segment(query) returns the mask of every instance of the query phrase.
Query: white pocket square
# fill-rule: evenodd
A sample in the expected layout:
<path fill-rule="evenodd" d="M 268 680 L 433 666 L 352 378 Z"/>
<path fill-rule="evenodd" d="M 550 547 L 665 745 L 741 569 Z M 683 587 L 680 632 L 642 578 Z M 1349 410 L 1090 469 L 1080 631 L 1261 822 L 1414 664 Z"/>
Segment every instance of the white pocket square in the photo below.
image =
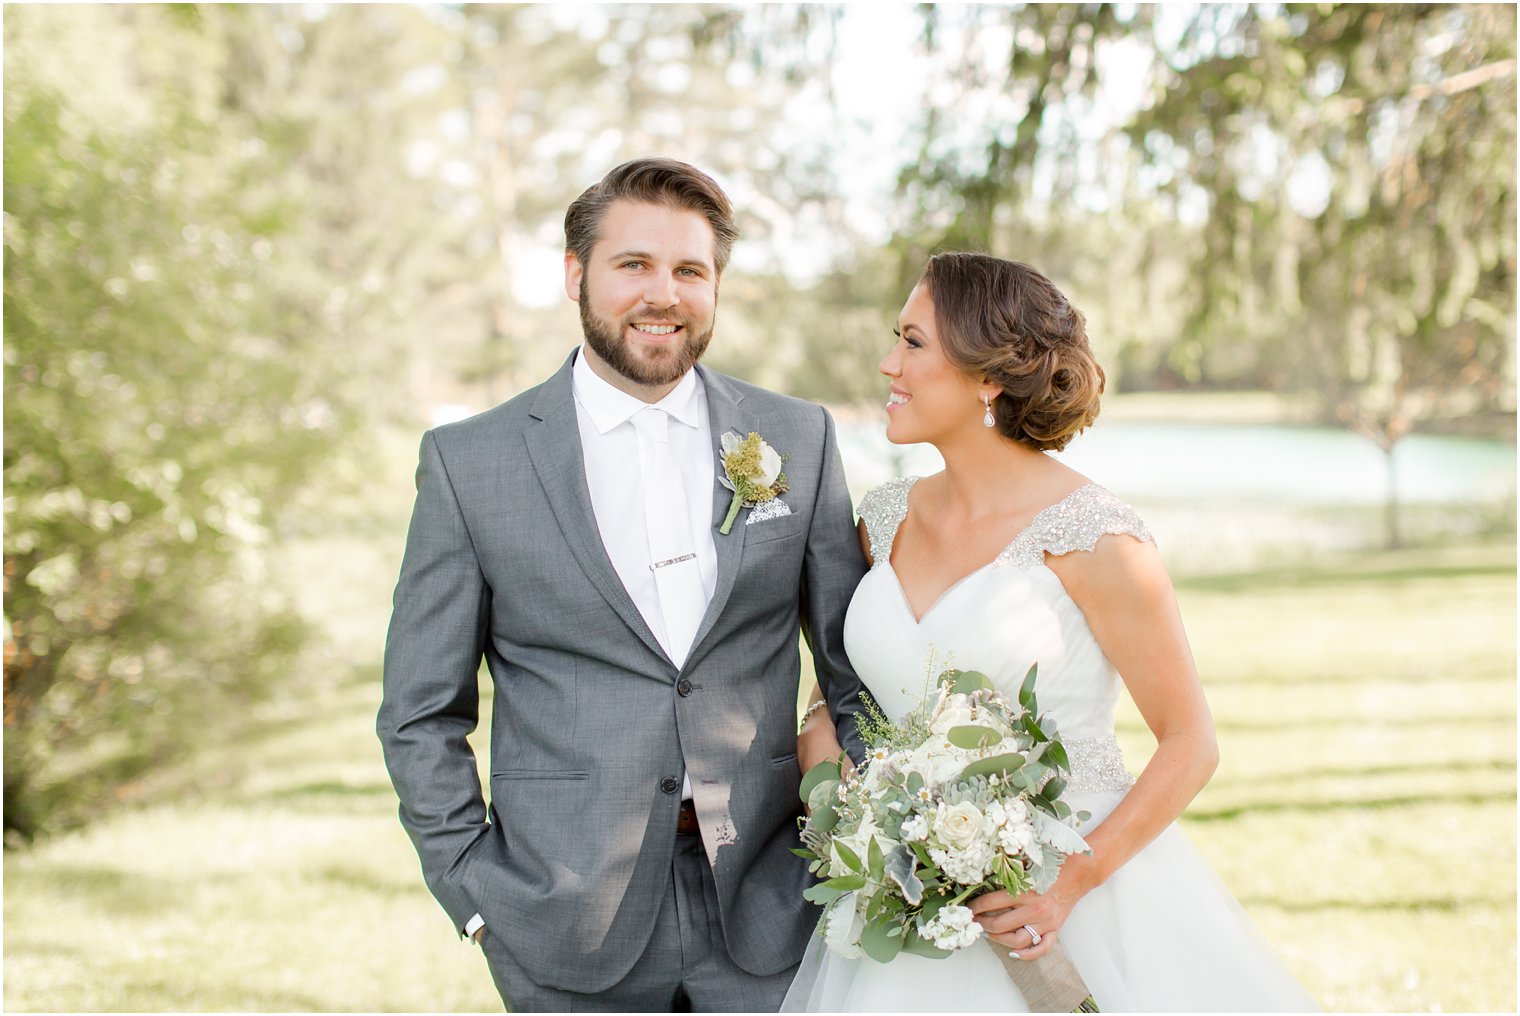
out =
<path fill-rule="evenodd" d="M 779 498 L 774 498 L 756 506 L 750 510 L 745 525 L 751 525 L 777 518 L 788 516 L 792 514 L 790 507 Z"/>

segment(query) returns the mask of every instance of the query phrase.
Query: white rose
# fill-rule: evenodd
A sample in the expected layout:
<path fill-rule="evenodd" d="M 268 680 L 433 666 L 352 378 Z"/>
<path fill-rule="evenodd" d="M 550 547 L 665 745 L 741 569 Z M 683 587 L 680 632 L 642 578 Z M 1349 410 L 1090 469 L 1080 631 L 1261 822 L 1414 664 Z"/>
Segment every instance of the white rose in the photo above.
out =
<path fill-rule="evenodd" d="M 921 774 L 927 786 L 936 787 L 958 776 L 967 764 L 966 753 L 945 741 L 931 740 L 914 751 L 908 770 Z"/>
<path fill-rule="evenodd" d="M 933 919 L 923 925 L 920 930 L 921 936 L 939 948 L 949 951 L 961 950 L 974 943 L 982 934 L 983 928 L 974 921 L 972 911 L 964 906 L 951 904 L 942 908 Z"/>
<path fill-rule="evenodd" d="M 953 805 L 941 804 L 937 810 L 933 831 L 946 846 L 957 849 L 966 849 L 978 840 L 983 832 L 984 816 L 980 809 L 970 802 L 963 802 Z"/>
<path fill-rule="evenodd" d="M 944 734 L 954 727 L 973 723 L 973 713 L 969 697 L 964 694 L 949 694 L 937 711 L 929 727 L 934 733 Z"/>
<path fill-rule="evenodd" d="M 929 834 L 928 822 L 923 814 L 916 814 L 904 821 L 900 829 L 901 838 L 906 842 L 918 842 L 926 839 Z"/>

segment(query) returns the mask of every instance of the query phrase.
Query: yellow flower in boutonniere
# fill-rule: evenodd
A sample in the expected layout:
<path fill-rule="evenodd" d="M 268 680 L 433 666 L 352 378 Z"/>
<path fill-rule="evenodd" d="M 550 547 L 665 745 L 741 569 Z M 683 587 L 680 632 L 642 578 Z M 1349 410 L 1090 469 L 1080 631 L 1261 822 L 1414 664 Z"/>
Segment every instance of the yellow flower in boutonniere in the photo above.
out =
<path fill-rule="evenodd" d="M 754 431 L 742 438 L 734 431 L 721 436 L 722 458 L 725 475 L 719 479 L 723 486 L 734 492 L 730 506 L 720 530 L 720 534 L 729 534 L 740 507 L 752 507 L 772 500 L 788 490 L 787 477 L 781 470 L 784 459 Z"/>

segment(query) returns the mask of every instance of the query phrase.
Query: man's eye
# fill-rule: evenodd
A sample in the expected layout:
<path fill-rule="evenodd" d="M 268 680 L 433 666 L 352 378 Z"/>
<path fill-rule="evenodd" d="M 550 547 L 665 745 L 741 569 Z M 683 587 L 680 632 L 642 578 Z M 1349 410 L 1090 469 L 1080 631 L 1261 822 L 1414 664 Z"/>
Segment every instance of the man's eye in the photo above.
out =
<path fill-rule="evenodd" d="M 622 267 L 627 268 L 641 268 L 645 265 L 640 261 L 627 261 L 622 264 Z"/>

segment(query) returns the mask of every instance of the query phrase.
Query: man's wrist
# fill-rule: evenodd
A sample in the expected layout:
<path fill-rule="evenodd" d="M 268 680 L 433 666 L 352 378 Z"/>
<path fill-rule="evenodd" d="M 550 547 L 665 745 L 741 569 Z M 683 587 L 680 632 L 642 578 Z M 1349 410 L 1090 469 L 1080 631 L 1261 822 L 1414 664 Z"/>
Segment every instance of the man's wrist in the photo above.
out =
<path fill-rule="evenodd" d="M 480 939 L 480 933 L 485 929 L 484 921 L 480 914 L 478 912 L 469 919 L 464 928 L 464 935 L 474 941 L 478 943 Z"/>

